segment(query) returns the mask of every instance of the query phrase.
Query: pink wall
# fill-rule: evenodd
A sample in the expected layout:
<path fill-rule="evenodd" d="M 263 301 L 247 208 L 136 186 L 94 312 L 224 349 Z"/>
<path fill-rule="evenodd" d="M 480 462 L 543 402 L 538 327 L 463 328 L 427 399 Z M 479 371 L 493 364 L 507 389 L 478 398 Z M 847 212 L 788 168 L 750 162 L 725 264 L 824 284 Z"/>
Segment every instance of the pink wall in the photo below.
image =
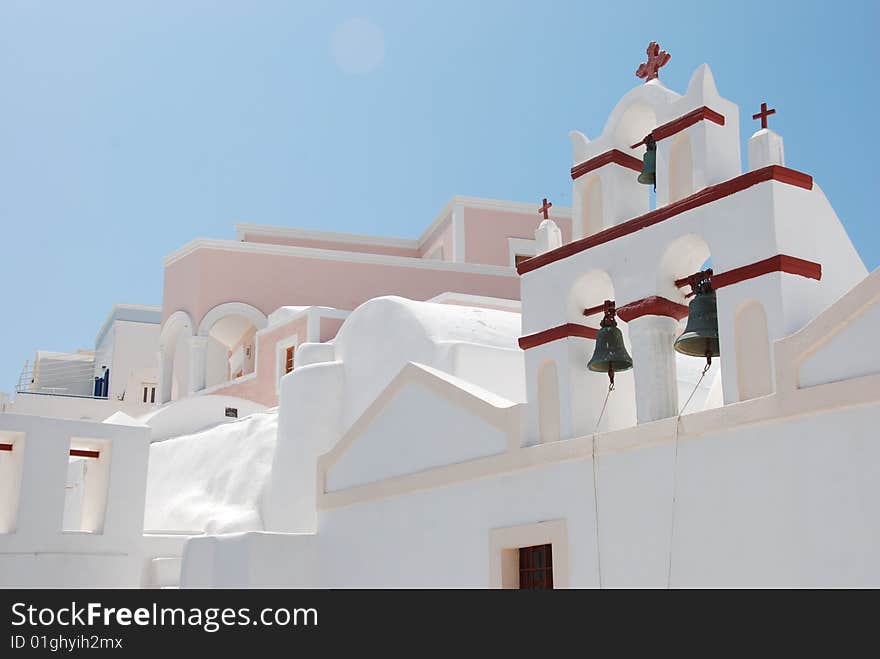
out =
<path fill-rule="evenodd" d="M 465 207 L 464 212 L 465 242 L 465 262 L 509 266 L 510 262 L 509 257 L 508 237 L 520 238 L 533 240 L 535 231 L 542 220 L 537 211 L 532 215 L 507 211 Z M 551 217 L 561 229 L 564 244 L 571 241 L 571 221 L 567 218 L 554 218 L 551 211 Z"/>
<path fill-rule="evenodd" d="M 324 342 L 332 340 L 338 332 L 344 321 L 344 319 L 322 317 L 320 320 L 320 342 Z"/>
<path fill-rule="evenodd" d="M 211 393 L 241 397 L 268 406 L 274 406 L 278 404 L 275 382 L 277 375 L 277 346 L 279 342 L 292 336 L 297 335 L 298 344 L 307 341 L 307 316 L 304 315 L 289 322 L 259 333 L 257 337 L 256 350 L 256 377 L 245 381 L 228 385 Z"/>
<path fill-rule="evenodd" d="M 354 242 L 343 242 L 303 238 L 287 236 L 270 236 L 259 234 L 244 233 L 245 242 L 306 247 L 333 250 L 411 257 L 419 257 L 419 248 L 414 248 L 379 245 L 373 245 Z"/>
<path fill-rule="evenodd" d="M 392 294 L 422 301 L 443 292 L 452 291 L 513 299 L 520 299 L 519 276 L 470 273 L 391 265 L 322 260 L 291 255 L 250 253 L 209 248 L 199 248 L 165 267 L 163 302 L 163 320 L 179 309 L 187 311 L 197 326 L 206 313 L 213 307 L 225 302 L 236 301 L 248 303 L 268 314 L 285 305 L 326 306 L 349 310 L 374 297 Z"/>
<path fill-rule="evenodd" d="M 419 252 L 419 256 L 424 258 L 431 254 L 438 246 L 442 246 L 442 260 L 447 261 L 452 261 L 453 255 L 453 233 L 452 216 L 450 212 L 425 239 Z"/>

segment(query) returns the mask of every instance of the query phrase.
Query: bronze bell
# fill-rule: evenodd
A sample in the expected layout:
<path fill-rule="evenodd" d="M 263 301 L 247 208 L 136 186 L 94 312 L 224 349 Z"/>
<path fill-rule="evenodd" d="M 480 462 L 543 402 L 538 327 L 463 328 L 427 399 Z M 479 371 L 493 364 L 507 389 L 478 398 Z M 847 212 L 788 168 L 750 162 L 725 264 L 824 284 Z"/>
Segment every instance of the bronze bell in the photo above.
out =
<path fill-rule="evenodd" d="M 674 347 L 677 352 L 690 356 L 703 357 L 711 364 L 711 358 L 720 356 L 719 345 L 716 294 L 711 283 L 712 269 L 691 276 L 690 281 L 694 296 L 689 305 L 688 320 L 685 330 L 674 343 Z"/>
<path fill-rule="evenodd" d="M 588 364 L 588 370 L 595 372 L 607 373 L 612 384 L 614 383 L 614 373 L 628 370 L 633 367 L 633 361 L 626 349 L 621 331 L 617 326 L 615 318 L 616 311 L 614 301 L 606 300 L 604 304 L 604 316 L 599 328 L 593 355 Z"/>
<path fill-rule="evenodd" d="M 656 142 L 651 134 L 644 138 L 644 142 L 646 149 L 643 159 L 643 164 L 642 171 L 637 179 L 639 183 L 656 186 Z"/>

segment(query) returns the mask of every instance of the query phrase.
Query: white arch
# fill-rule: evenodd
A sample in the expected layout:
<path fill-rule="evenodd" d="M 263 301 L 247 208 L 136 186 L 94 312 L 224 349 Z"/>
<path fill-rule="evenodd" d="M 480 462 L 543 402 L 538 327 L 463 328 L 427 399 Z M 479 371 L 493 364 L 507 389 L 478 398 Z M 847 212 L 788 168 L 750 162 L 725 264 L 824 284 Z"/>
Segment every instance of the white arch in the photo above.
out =
<path fill-rule="evenodd" d="M 206 313 L 199 324 L 198 333 L 199 336 L 207 337 L 214 324 L 223 318 L 229 316 L 239 316 L 245 318 L 255 326 L 257 330 L 263 329 L 268 325 L 267 316 L 254 306 L 241 302 L 228 302 L 216 306 Z"/>
<path fill-rule="evenodd" d="M 172 400 L 174 377 L 174 365 L 177 349 L 181 336 L 192 337 L 194 330 L 194 324 L 190 316 L 186 311 L 177 310 L 164 323 L 160 332 L 159 343 L 159 402 L 164 403 Z M 177 377 L 181 377 L 180 372 Z"/>
<path fill-rule="evenodd" d="M 685 295 L 691 291 L 686 287 L 680 289 L 675 286 L 674 282 L 699 271 L 704 263 L 712 256 L 710 246 L 704 237 L 695 233 L 690 233 L 676 238 L 669 243 L 664 251 L 657 269 L 657 275 L 656 288 L 657 294 L 683 304 L 688 304 Z"/>
<path fill-rule="evenodd" d="M 579 277 L 574 283 L 569 290 L 566 302 L 566 314 L 568 322 L 596 327 L 603 314 L 588 318 L 583 315 L 584 309 L 602 304 L 607 299 L 614 300 L 614 287 L 611 277 L 605 270 L 597 269 L 592 269 Z"/>
<path fill-rule="evenodd" d="M 601 135 L 610 142 L 609 146 L 626 147 L 629 154 L 628 146 L 642 139 L 647 133 L 657 127 L 658 117 L 666 117 L 669 113 L 668 108 L 682 97 L 659 83 L 651 83 L 637 86 L 622 97 L 608 117 Z M 639 157 L 643 151 L 641 148 L 638 152 Z"/>
<path fill-rule="evenodd" d="M 190 316 L 186 311 L 178 310 L 173 313 L 163 324 L 160 334 L 159 344 L 164 347 L 172 337 L 176 337 L 179 331 L 189 330 L 189 335 L 193 334 L 194 324 Z"/>

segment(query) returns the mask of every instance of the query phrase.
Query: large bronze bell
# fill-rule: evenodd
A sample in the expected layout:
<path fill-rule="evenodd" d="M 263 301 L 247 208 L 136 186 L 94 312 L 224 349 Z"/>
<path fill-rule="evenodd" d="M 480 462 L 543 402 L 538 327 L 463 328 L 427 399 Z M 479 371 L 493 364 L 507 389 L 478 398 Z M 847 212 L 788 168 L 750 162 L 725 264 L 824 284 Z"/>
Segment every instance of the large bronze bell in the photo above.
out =
<path fill-rule="evenodd" d="M 711 283 L 712 270 L 707 270 L 691 277 L 690 283 L 693 290 L 694 296 L 689 305 L 688 320 L 685 330 L 674 343 L 674 347 L 677 352 L 694 357 L 705 357 L 710 364 L 711 358 L 720 356 L 719 345 L 716 295 Z"/>
<path fill-rule="evenodd" d="M 637 179 L 639 183 L 651 185 L 656 185 L 656 142 L 651 134 L 644 138 L 644 142 L 646 149 L 643 159 L 643 164 L 642 171 Z"/>
<path fill-rule="evenodd" d="M 606 299 L 604 306 L 604 316 L 599 328 L 593 355 L 588 364 L 588 370 L 595 372 L 607 373 L 612 384 L 614 380 L 614 373 L 628 370 L 633 367 L 633 361 L 626 349 L 621 331 L 617 326 L 615 318 L 616 312 L 614 302 Z"/>

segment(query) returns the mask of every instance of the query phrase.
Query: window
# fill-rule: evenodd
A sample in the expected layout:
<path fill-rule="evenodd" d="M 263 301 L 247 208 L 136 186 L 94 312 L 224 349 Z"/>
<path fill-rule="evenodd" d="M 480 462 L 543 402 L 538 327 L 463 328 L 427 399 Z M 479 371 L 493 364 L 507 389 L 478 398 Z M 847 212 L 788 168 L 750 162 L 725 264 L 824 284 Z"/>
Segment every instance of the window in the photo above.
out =
<path fill-rule="evenodd" d="M 291 346 L 286 349 L 285 366 L 284 373 L 287 374 L 291 372 L 294 368 L 294 356 L 295 346 Z"/>
<path fill-rule="evenodd" d="M 238 408 L 226 407 L 225 410 L 225 416 L 231 418 L 238 418 Z"/>
<path fill-rule="evenodd" d="M 156 391 L 156 385 L 151 383 L 143 383 L 142 386 L 142 403 L 155 403 Z"/>
<path fill-rule="evenodd" d="M 519 589 L 553 589 L 552 544 L 533 546 L 519 548 Z"/>

